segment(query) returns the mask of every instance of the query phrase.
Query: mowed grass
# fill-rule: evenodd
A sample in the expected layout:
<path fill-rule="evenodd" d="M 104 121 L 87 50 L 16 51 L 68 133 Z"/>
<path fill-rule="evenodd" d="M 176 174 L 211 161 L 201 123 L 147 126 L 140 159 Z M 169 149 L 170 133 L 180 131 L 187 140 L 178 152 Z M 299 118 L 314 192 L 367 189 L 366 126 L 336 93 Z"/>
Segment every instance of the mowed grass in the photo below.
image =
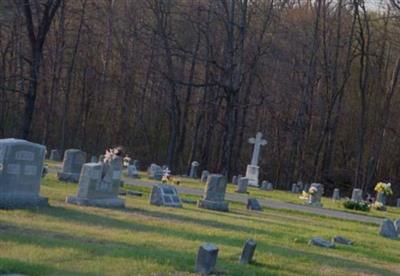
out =
<path fill-rule="evenodd" d="M 141 197 L 126 197 L 126 210 L 117 210 L 69 205 L 64 203 L 65 197 L 76 193 L 77 185 L 58 182 L 54 174 L 50 174 L 42 182 L 41 194 L 50 198 L 50 207 L 25 210 L 0 210 L 0 273 L 21 273 L 31 275 L 96 275 L 100 274 L 115 275 L 192 275 L 198 246 L 205 242 L 214 243 L 219 249 L 217 268 L 219 272 L 230 275 L 400 275 L 400 240 L 391 240 L 378 236 L 378 225 L 332 219 L 308 214 L 267 209 L 261 212 L 247 211 L 244 205 L 230 203 L 230 213 L 224 213 L 198 209 L 195 205 L 185 204 L 183 209 L 177 209 L 152 206 L 148 202 L 148 189 L 139 189 L 145 194 Z M 334 249 L 318 248 L 307 244 L 311 237 L 319 236 L 329 239 L 335 235 L 342 235 L 354 241 L 354 246 L 338 246 Z M 244 241 L 250 238 L 255 239 L 257 243 L 255 262 L 250 265 L 239 265 L 238 260 Z"/>

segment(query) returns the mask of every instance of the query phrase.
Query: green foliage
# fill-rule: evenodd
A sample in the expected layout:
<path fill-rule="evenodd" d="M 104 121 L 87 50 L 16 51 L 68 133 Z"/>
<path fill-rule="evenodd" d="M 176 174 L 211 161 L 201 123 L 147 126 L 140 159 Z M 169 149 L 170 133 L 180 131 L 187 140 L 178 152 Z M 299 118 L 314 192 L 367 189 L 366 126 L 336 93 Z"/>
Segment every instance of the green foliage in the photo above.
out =
<path fill-rule="evenodd" d="M 368 212 L 370 211 L 370 207 L 367 202 L 363 201 L 361 201 L 347 200 L 343 202 L 343 206 L 348 209 L 361 211 Z"/>

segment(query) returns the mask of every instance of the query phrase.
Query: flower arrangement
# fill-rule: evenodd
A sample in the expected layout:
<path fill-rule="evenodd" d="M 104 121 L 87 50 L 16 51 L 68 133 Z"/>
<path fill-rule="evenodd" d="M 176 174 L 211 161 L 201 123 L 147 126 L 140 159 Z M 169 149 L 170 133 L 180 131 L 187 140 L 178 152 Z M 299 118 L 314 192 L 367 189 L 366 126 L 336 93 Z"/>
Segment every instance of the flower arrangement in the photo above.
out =
<path fill-rule="evenodd" d="M 319 190 L 315 187 L 310 187 L 309 192 L 308 190 L 308 194 L 313 195 L 317 193 L 318 191 Z"/>
<path fill-rule="evenodd" d="M 302 193 L 299 197 L 299 199 L 306 200 L 308 200 L 309 196 L 309 194 L 307 192 L 303 191 L 302 192 Z"/>
<path fill-rule="evenodd" d="M 132 159 L 127 155 L 126 155 L 123 160 L 123 163 L 124 167 L 128 167 L 130 164 Z"/>
<path fill-rule="evenodd" d="M 121 156 L 122 156 L 123 152 L 123 148 L 121 147 L 114 147 L 116 148 L 107 149 L 104 156 L 104 163 L 108 162 L 109 161 L 114 160 L 116 157 Z"/>
<path fill-rule="evenodd" d="M 170 174 L 171 172 L 167 166 L 163 171 L 163 175 L 162 180 L 163 183 L 167 183 L 170 179 L 171 181 L 171 174 Z"/>
<path fill-rule="evenodd" d="M 386 208 L 383 203 L 379 202 L 380 201 L 375 201 L 372 205 L 371 203 L 371 207 L 372 207 L 377 210 L 381 211 L 385 211 L 386 209 Z"/>
<path fill-rule="evenodd" d="M 378 183 L 377 183 L 374 189 L 376 192 L 380 192 L 388 196 L 393 194 L 393 192 L 391 188 L 391 183 L 386 183 L 380 182 Z"/>
<path fill-rule="evenodd" d="M 370 207 L 368 203 L 364 201 L 356 201 L 348 199 L 347 200 L 343 202 L 343 206 L 347 209 L 356 210 L 367 212 L 370 211 Z"/>

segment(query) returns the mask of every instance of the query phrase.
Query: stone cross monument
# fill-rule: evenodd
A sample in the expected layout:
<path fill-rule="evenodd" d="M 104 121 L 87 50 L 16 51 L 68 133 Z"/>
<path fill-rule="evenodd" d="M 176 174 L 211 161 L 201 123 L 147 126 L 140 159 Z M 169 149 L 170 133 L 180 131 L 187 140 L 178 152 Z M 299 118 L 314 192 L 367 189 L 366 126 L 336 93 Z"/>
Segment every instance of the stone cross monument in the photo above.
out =
<path fill-rule="evenodd" d="M 258 162 L 261 146 L 267 145 L 267 141 L 264 139 L 262 139 L 262 133 L 258 132 L 255 138 L 251 138 L 248 140 L 250 144 L 254 144 L 253 155 L 252 154 L 251 164 L 247 166 L 246 175 L 246 176 L 249 180 L 248 184 L 254 186 L 258 186 L 258 182 L 259 170 Z"/>

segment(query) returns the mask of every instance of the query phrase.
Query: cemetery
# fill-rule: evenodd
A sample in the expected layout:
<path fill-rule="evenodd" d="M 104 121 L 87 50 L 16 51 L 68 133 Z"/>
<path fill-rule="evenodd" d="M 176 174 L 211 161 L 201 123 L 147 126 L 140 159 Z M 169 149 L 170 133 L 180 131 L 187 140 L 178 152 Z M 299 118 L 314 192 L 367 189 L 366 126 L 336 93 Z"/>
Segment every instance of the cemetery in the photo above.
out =
<path fill-rule="evenodd" d="M 361 276 L 400 275 L 400 123 L 399 119 L 400 90 L 400 0 L 275 1 L 271 0 L 118 0 L 0 0 L 0 276 L 107 275 L 216 275 L 288 275 L 338 275 Z"/>

